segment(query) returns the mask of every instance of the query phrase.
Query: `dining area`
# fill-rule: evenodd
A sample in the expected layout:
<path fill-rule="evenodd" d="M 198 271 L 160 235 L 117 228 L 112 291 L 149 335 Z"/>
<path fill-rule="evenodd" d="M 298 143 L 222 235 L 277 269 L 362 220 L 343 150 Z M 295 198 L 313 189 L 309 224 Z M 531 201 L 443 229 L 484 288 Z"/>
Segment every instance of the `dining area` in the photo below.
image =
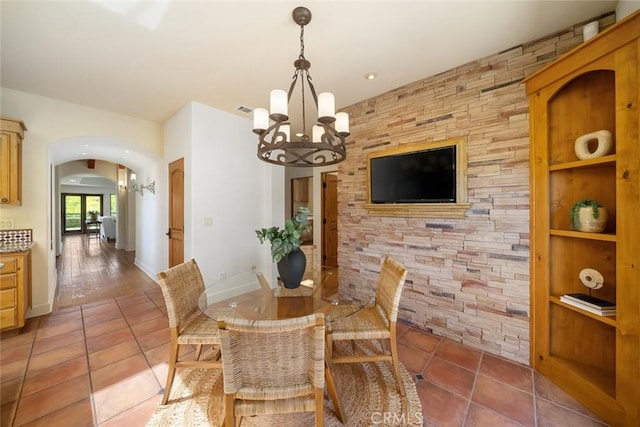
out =
<path fill-rule="evenodd" d="M 179 426 L 224 425 L 224 383 L 220 366 L 210 369 L 182 367 L 177 369 L 167 404 L 162 403 L 168 374 L 171 339 L 167 306 L 160 286 L 137 269 L 131 257 L 124 253 L 110 267 L 120 276 L 119 287 L 109 295 L 99 295 L 76 304 L 63 304 L 50 315 L 28 319 L 21 333 L 3 334 L 0 348 L 2 389 L 0 424 L 10 426 L 36 425 L 119 426 Z M 347 422 L 338 419 L 325 382 L 323 417 L 325 426 L 478 425 L 604 425 L 547 379 L 527 367 L 436 334 L 403 320 L 406 308 L 401 302 L 396 334 L 405 398 L 399 393 L 392 363 L 333 363 L 330 370 Z M 242 417 L 242 426 L 308 426 L 316 424 L 314 411 Z M 232 275 L 224 281 L 240 295 L 261 289 L 254 272 L 247 271 L 245 276 Z M 77 235 L 78 244 L 66 244 L 65 261 L 86 255 L 83 235 Z M 380 269 L 375 267 L 354 274 L 374 289 Z M 183 345 L 180 349 L 181 360 L 195 360 L 196 345 Z M 379 344 L 375 341 L 357 340 L 358 352 L 373 352 Z M 409 275 L 404 286 L 402 300 L 410 299 L 416 279 Z M 334 353 L 351 354 L 351 341 L 340 341 L 335 344 Z M 199 360 L 213 359 L 217 345 L 204 345 Z M 86 273 L 76 279 L 86 283 L 86 292 L 95 282 L 93 276 Z M 214 295 L 224 287 L 213 282 L 204 288 Z M 62 262 L 59 269 L 70 276 L 74 263 Z M 217 299 L 219 303 L 234 296 L 223 292 Z M 250 290 L 243 282 L 250 277 L 255 289 Z M 67 282 L 60 285 L 66 293 Z M 276 281 L 267 280 L 275 288 Z"/>
<path fill-rule="evenodd" d="M 359 272 L 336 268 L 309 268 L 297 287 L 285 286 L 278 278 L 272 284 L 260 271 L 247 271 L 205 286 L 197 261 L 193 259 L 157 274 L 167 309 L 171 339 L 167 378 L 162 398 L 147 426 L 178 425 L 195 422 L 194 415 L 209 425 L 240 426 L 299 425 L 370 425 L 377 418 L 386 417 L 404 425 L 422 425 L 422 409 L 413 378 L 399 361 L 396 328 L 399 303 L 407 273 L 402 265 L 387 256 L 382 262 L 375 282 L 365 280 Z M 234 295 L 233 286 L 252 282 L 252 287 L 236 286 L 240 291 Z M 195 351 L 187 351 L 184 347 L 195 347 Z"/>

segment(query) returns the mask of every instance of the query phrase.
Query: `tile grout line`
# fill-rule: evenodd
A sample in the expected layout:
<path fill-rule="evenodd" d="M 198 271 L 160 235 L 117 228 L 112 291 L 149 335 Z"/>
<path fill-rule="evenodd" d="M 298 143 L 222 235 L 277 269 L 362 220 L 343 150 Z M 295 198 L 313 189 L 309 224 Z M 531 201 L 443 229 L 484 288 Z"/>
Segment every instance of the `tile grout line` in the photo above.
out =
<path fill-rule="evenodd" d="M 152 373 L 154 378 L 160 387 L 161 391 L 163 391 L 163 385 L 159 382 L 157 377 L 153 371 L 153 367 L 139 341 L 137 336 L 132 328 L 132 326 L 126 316 L 119 301 L 115 298 L 114 298 L 117 305 L 122 314 L 125 321 L 141 353 L 149 369 Z M 158 307 L 152 299 L 143 291 L 142 295 L 146 296 L 149 301 L 158 309 Z M 164 313 L 161 314 L 166 317 Z"/>
<path fill-rule="evenodd" d="M 463 426 L 466 425 L 469 415 L 469 411 L 472 403 L 473 395 L 475 391 L 476 386 L 479 374 L 479 370 L 483 360 L 484 356 L 484 352 L 482 349 L 479 357 L 477 368 L 474 373 L 474 378 L 470 393 L 468 400 L 467 407 L 465 413 L 465 417 L 463 422 Z"/>
<path fill-rule="evenodd" d="M 20 384 L 20 390 L 18 394 L 18 397 L 11 421 L 11 425 L 14 425 L 17 417 L 19 408 L 23 398 L 24 385 L 26 381 L 26 377 L 33 353 L 33 349 L 35 345 L 35 342 L 40 325 L 40 319 L 37 319 L 37 326 L 35 332 L 34 330 L 33 339 L 31 342 L 31 346 L 24 371 L 22 377 Z"/>
<path fill-rule="evenodd" d="M 82 322 L 83 330 L 84 342 L 88 374 L 90 389 L 90 399 L 92 411 L 93 425 L 97 425 L 97 408 L 96 403 L 94 397 L 94 388 L 92 371 L 89 356 L 88 342 L 86 332 L 84 309 L 83 305 L 80 305 L 80 310 Z"/>

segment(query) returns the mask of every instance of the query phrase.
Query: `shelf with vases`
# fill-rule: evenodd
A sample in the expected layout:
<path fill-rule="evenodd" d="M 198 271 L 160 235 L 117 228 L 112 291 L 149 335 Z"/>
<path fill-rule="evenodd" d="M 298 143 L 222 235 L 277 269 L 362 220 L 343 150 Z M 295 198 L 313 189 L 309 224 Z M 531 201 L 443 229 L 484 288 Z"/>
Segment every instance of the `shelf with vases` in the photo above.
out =
<path fill-rule="evenodd" d="M 553 172 L 554 171 L 582 168 L 601 167 L 608 167 L 615 166 L 616 158 L 615 154 L 605 156 L 591 159 L 579 160 L 572 161 L 555 164 L 549 166 L 549 171 Z"/>
<path fill-rule="evenodd" d="M 604 241 L 611 242 L 616 242 L 617 238 L 616 234 L 610 233 L 596 233 L 576 231 L 560 229 L 551 229 L 548 233 L 552 236 L 556 236 L 572 238 Z"/>

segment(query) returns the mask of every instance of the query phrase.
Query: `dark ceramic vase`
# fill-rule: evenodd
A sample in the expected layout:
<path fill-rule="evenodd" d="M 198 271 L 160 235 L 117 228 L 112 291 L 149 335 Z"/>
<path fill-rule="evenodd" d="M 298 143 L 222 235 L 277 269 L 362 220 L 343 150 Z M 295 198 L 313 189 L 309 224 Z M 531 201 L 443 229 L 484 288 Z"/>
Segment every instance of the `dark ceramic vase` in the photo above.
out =
<path fill-rule="evenodd" d="M 306 268 L 306 255 L 299 249 L 295 249 L 280 260 L 277 264 L 279 274 L 285 288 L 293 289 L 299 287 Z"/>

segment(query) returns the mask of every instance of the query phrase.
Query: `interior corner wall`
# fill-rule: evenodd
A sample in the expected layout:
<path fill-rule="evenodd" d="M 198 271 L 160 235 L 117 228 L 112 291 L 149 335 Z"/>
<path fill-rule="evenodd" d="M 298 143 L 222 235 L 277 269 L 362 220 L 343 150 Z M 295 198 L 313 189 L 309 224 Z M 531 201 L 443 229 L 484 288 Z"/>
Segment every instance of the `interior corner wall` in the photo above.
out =
<path fill-rule="evenodd" d="M 351 128 L 347 159 L 339 165 L 338 196 L 339 266 L 354 269 L 374 281 L 384 256 L 390 255 L 405 265 L 408 275 L 400 305 L 399 318 L 427 331 L 529 365 L 530 345 L 529 196 L 529 136 L 528 103 L 523 79 L 544 65 L 582 42 L 582 23 L 560 33 L 486 57 L 353 105 L 344 110 L 350 114 Z M 370 215 L 364 205 L 367 200 L 367 153 L 411 143 L 442 140 L 456 137 L 466 138 L 468 142 L 468 200 L 472 204 L 464 219 L 394 218 Z M 615 15 L 609 14 L 600 18 L 601 30 L 615 22 Z"/>
<path fill-rule="evenodd" d="M 252 124 L 249 119 L 230 114 L 199 103 L 190 102 L 165 124 L 165 159 L 167 164 L 182 157 L 185 161 L 185 259 L 196 258 L 206 283 L 212 283 L 224 275 L 228 276 L 250 270 L 253 266 L 271 276 L 272 265 L 268 245 L 260 245 L 254 230 L 274 224 L 281 225 L 284 221 L 284 173 L 282 168 L 258 161 L 255 153 L 257 140 L 251 129 Z M 278 189 L 274 189 L 274 179 L 278 184 Z"/>

